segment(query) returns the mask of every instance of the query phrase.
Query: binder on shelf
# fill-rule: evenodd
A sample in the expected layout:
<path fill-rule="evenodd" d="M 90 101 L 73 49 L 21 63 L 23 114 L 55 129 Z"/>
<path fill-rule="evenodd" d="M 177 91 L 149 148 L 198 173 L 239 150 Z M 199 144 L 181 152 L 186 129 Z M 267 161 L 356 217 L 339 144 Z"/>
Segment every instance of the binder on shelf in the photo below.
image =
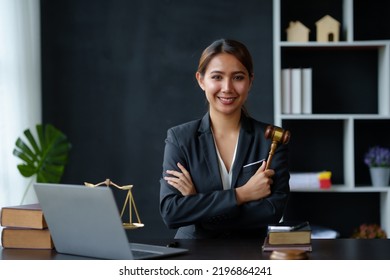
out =
<path fill-rule="evenodd" d="M 281 70 L 281 98 L 282 114 L 312 114 L 312 68 L 286 68 Z"/>
<path fill-rule="evenodd" d="M 288 69 L 282 69 L 281 74 L 281 92 L 282 112 L 284 114 L 291 114 L 291 69 L 286 68 Z"/>
<path fill-rule="evenodd" d="M 310 68 L 303 68 L 302 71 L 302 113 L 305 114 L 312 114 L 312 69 Z"/>
<path fill-rule="evenodd" d="M 292 114 L 301 114 L 302 112 L 302 90 L 301 73 L 301 69 L 299 68 L 292 68 L 291 71 L 291 100 Z"/>

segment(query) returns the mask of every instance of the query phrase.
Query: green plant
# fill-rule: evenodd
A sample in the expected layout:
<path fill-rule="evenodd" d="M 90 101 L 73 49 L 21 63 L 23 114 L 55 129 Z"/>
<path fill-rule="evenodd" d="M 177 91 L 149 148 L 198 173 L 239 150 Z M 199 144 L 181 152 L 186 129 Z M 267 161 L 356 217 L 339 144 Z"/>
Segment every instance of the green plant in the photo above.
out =
<path fill-rule="evenodd" d="M 22 204 L 35 178 L 37 182 L 50 183 L 56 183 L 60 182 L 66 164 L 68 159 L 68 155 L 72 145 L 69 143 L 66 135 L 49 123 L 44 126 L 39 124 L 36 125 L 37 141 L 34 137 L 30 129 L 25 129 L 24 134 L 28 141 L 28 145 L 19 137 L 16 141 L 16 146 L 13 151 L 13 154 L 21 159 L 24 162 L 16 166 L 23 177 L 33 177 L 26 189 L 23 195 Z"/>

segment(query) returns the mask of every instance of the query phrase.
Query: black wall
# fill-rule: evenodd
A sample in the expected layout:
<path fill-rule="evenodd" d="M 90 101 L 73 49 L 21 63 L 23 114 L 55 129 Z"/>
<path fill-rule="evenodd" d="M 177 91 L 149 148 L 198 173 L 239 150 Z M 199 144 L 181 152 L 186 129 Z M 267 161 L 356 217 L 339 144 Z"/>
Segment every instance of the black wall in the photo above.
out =
<path fill-rule="evenodd" d="M 134 184 L 134 197 L 145 228 L 129 233 L 136 236 L 151 237 L 170 237 L 174 234 L 164 226 L 159 213 L 159 183 L 166 130 L 174 125 L 201 117 L 207 109 L 203 93 L 199 88 L 194 77 L 201 51 L 214 40 L 224 37 L 237 39 L 245 43 L 252 53 L 255 66 L 255 82 L 249 99 L 248 108 L 254 118 L 269 122 L 273 122 L 272 0 L 263 1 L 253 0 L 234 1 L 218 0 L 154 0 L 131 1 L 119 0 L 77 0 L 59 1 L 41 0 L 41 12 L 43 112 L 43 122 L 53 124 L 66 134 L 73 146 L 62 182 L 81 184 L 85 181 L 96 183 L 108 178 L 120 185 Z M 123 194 L 117 191 L 117 200 L 122 204 Z"/>

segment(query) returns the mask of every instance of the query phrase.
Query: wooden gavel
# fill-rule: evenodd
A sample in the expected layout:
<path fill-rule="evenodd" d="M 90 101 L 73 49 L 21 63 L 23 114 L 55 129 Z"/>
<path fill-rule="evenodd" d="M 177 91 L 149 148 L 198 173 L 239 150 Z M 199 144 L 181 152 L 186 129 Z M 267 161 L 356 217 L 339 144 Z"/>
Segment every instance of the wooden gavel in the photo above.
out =
<path fill-rule="evenodd" d="M 282 128 L 270 125 L 266 128 L 265 134 L 265 138 L 267 139 L 271 139 L 272 141 L 268 157 L 266 164 L 266 169 L 269 169 L 274 154 L 277 147 L 279 143 L 286 144 L 289 142 L 291 134 L 288 130 L 283 130 Z"/>

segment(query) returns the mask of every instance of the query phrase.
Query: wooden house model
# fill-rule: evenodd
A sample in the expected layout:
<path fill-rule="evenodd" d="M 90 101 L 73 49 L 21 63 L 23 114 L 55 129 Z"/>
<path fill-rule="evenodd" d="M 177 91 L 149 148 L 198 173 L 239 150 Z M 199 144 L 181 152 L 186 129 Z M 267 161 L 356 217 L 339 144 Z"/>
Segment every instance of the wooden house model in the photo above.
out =
<path fill-rule="evenodd" d="M 298 21 L 290 21 L 289 26 L 286 30 L 287 34 L 287 41 L 290 42 L 308 42 L 309 40 L 309 34 L 310 30 L 305 25 Z"/>
<path fill-rule="evenodd" d="M 317 42 L 339 42 L 340 23 L 329 15 L 326 15 L 316 22 L 316 30 Z"/>

